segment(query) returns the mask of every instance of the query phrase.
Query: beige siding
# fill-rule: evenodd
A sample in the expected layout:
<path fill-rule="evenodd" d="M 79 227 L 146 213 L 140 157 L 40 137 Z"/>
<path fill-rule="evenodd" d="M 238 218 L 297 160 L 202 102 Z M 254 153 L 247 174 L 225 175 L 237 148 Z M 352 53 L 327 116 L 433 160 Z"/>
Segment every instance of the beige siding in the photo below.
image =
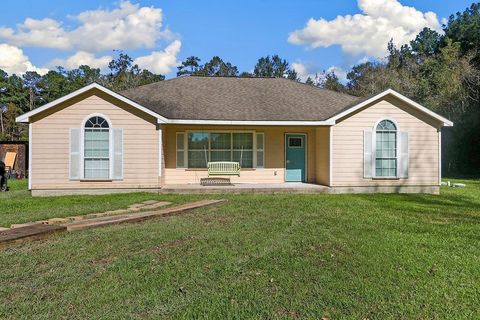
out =
<path fill-rule="evenodd" d="M 119 101 L 115 100 L 98 91 L 94 95 L 88 94 L 78 97 L 74 100 L 59 106 L 38 118 L 33 118 L 32 129 L 33 142 L 32 147 L 32 189 L 101 188 L 153 188 L 159 186 L 158 166 L 158 133 L 156 126 L 155 119 Z M 69 134 L 70 128 L 80 128 L 83 120 L 92 113 L 101 113 L 109 118 L 113 128 L 122 128 L 124 136 L 124 179 L 120 181 L 101 182 L 73 181 L 69 180 Z"/>
<path fill-rule="evenodd" d="M 307 133 L 307 180 L 312 183 L 316 182 L 316 154 L 315 150 L 317 146 L 316 141 L 316 127 L 287 127 L 265 126 L 198 126 L 166 125 L 164 133 L 165 163 L 165 184 L 179 184 L 198 183 L 200 179 L 207 176 L 206 170 L 198 170 L 176 169 L 176 145 L 175 141 L 177 132 L 183 132 L 189 130 L 245 130 L 265 133 L 265 167 L 261 169 L 242 169 L 240 177 L 232 177 L 232 182 L 269 183 L 284 183 L 284 141 L 286 133 Z"/>
<path fill-rule="evenodd" d="M 333 160 L 333 186 L 383 186 L 388 185 L 392 186 L 409 185 L 439 185 L 439 178 L 438 129 L 440 124 L 436 122 L 394 98 L 388 97 L 386 99 L 375 102 L 366 108 L 338 122 L 333 128 Z M 368 129 L 373 130 L 375 123 L 384 118 L 388 118 L 397 122 L 400 131 L 409 131 L 409 179 L 391 180 L 375 180 L 363 178 L 363 132 Z"/>
<path fill-rule="evenodd" d="M 315 163 L 315 169 L 316 183 L 324 185 L 330 185 L 329 159 L 330 159 L 329 151 L 330 145 L 329 141 L 330 133 L 330 127 L 316 127 Z"/>

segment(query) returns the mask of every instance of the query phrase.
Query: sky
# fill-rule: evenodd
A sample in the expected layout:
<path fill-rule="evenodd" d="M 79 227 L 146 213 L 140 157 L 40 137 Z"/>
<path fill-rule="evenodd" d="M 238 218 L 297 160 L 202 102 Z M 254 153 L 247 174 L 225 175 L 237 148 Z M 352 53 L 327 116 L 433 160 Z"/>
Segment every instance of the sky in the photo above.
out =
<path fill-rule="evenodd" d="M 397 46 L 410 42 L 425 26 L 442 33 L 442 25 L 450 15 L 469 7 L 473 0 L 291 0 L 248 0 L 228 1 L 170 0 L 156 1 L 138 0 L 118 1 L 96 0 L 69 1 L 61 0 L 37 1 L 25 0 L 3 0 L 0 15 L 0 68 L 10 73 L 22 74 L 28 71 L 36 71 L 43 74 L 59 66 L 72 69 L 84 64 L 107 71 L 108 63 L 120 50 L 131 56 L 139 67 L 165 75 L 169 78 L 176 77 L 176 68 L 185 58 L 193 55 L 205 62 L 216 55 L 238 67 L 240 71 L 251 71 L 259 57 L 276 54 L 289 61 L 303 80 L 323 71 L 334 71 L 342 80 L 353 65 L 363 61 L 385 57 L 387 43 L 391 38 Z"/>

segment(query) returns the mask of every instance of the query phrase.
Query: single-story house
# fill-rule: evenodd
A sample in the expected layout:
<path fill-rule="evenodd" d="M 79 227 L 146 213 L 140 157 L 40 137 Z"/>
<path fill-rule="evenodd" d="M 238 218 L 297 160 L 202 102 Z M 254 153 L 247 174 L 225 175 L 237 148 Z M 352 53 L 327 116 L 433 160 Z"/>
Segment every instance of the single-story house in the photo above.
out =
<path fill-rule="evenodd" d="M 241 167 L 240 176 L 231 177 L 234 184 L 287 184 L 292 182 L 324 185 L 332 192 L 419 192 L 438 193 L 441 182 L 441 130 L 443 126 L 453 126 L 452 122 L 393 90 L 388 90 L 364 99 L 280 78 L 249 78 L 185 76 L 142 86 L 118 93 L 94 83 L 18 117 L 17 122 L 29 123 L 29 188 L 33 194 L 80 192 L 84 193 L 166 188 L 170 185 L 185 186 L 199 183 L 201 179 L 207 177 L 207 163 L 219 161 L 238 162 Z"/>

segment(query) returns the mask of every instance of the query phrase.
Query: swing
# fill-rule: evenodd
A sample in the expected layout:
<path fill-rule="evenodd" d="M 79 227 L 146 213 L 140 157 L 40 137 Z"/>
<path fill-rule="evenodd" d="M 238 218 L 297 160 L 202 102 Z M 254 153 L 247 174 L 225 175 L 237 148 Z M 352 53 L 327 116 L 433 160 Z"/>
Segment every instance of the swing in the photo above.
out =
<path fill-rule="evenodd" d="M 225 184 L 230 185 L 230 178 L 226 178 L 229 180 L 225 181 L 226 179 L 217 178 L 216 180 L 221 179 L 219 183 L 213 179 L 208 179 L 211 177 L 220 176 L 236 176 L 240 177 L 241 164 L 243 159 L 243 146 L 242 146 L 240 158 L 240 162 L 226 161 L 222 161 L 208 162 L 207 150 L 204 146 L 205 160 L 207 164 L 208 176 L 209 178 L 201 179 L 201 184 L 203 185 L 210 184 L 214 184 L 218 185 Z"/>

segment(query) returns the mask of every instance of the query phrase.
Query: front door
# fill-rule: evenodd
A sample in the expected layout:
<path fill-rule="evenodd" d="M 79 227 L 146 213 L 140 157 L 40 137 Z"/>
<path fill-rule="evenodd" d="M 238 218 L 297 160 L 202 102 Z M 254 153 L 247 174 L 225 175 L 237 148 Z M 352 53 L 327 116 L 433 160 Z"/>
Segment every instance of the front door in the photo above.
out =
<path fill-rule="evenodd" d="M 302 134 L 285 134 L 285 181 L 290 182 L 302 182 L 306 181 L 306 135 Z"/>

